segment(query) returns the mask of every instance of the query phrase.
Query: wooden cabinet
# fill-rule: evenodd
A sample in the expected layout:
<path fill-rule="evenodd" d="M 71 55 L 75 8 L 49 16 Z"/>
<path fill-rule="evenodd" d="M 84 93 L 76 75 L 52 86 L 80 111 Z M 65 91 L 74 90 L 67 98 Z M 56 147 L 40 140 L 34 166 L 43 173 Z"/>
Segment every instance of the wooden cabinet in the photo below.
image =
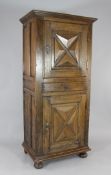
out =
<path fill-rule="evenodd" d="M 23 75 L 24 121 L 24 140 L 23 145 L 25 152 L 29 154 L 34 161 L 35 168 L 42 168 L 44 160 L 51 159 L 68 155 L 75 154 L 79 155 L 81 157 L 85 157 L 87 156 L 86 152 L 90 150 L 88 146 L 88 136 L 89 114 L 90 90 L 91 53 L 92 33 L 92 23 L 97 19 L 93 18 L 83 17 L 65 14 L 41 11 L 32 11 L 19 20 L 23 23 Z"/>

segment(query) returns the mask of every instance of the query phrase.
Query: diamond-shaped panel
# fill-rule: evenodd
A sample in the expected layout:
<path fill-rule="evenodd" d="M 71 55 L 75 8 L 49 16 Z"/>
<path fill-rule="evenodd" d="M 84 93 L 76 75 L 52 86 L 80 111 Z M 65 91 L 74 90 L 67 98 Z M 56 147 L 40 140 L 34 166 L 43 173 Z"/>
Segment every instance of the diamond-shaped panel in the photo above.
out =
<path fill-rule="evenodd" d="M 55 142 L 64 141 L 64 140 L 75 138 L 73 137 L 77 136 L 78 130 L 78 104 L 74 104 L 69 106 L 67 104 L 63 106 L 62 105 L 60 106 L 55 105 L 53 106 L 54 122 L 54 140 Z"/>
<path fill-rule="evenodd" d="M 58 66 L 64 67 L 71 66 L 77 66 L 78 64 L 79 56 L 78 51 L 79 53 L 78 42 L 79 35 L 76 35 L 72 37 L 67 39 L 67 38 L 64 37 L 57 34 L 55 34 L 55 64 L 56 68 Z"/>

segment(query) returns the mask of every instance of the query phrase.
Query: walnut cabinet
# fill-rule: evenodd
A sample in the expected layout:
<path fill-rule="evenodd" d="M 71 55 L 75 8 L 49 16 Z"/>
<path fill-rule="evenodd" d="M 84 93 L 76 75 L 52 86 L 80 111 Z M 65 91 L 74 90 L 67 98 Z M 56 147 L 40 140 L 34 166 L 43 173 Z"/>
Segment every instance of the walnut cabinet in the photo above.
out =
<path fill-rule="evenodd" d="M 87 153 L 90 149 L 88 146 L 88 136 L 89 116 L 90 94 L 90 83 L 91 61 L 92 26 L 92 23 L 97 19 L 66 14 L 57 13 L 33 10 L 19 20 L 23 23 L 23 90 L 24 112 L 24 141 L 23 143 L 24 151 L 30 155 L 34 161 L 34 166 L 37 168 L 41 168 L 45 160 L 57 158 L 73 154 L 79 155 L 81 157 L 86 157 Z"/>

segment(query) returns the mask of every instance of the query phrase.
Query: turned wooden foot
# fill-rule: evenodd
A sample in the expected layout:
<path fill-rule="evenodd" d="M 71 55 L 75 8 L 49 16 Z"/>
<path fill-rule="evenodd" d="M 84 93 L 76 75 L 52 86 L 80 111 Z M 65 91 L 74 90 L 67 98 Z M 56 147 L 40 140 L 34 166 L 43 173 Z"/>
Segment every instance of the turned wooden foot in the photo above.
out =
<path fill-rule="evenodd" d="M 24 148 L 24 153 L 27 154 L 27 152 Z"/>
<path fill-rule="evenodd" d="M 43 161 L 42 160 L 38 160 L 37 162 L 37 159 L 34 163 L 34 167 L 37 169 L 41 169 L 43 166 Z"/>
<path fill-rule="evenodd" d="M 79 157 L 84 158 L 86 158 L 88 156 L 87 152 L 83 152 L 85 153 L 81 153 L 80 152 Z"/>

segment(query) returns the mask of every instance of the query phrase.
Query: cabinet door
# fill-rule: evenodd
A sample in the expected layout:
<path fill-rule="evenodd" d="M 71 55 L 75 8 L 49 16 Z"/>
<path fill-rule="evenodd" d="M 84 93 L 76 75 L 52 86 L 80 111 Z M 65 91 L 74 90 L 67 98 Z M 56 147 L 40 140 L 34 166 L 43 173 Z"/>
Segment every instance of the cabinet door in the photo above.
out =
<path fill-rule="evenodd" d="M 44 97 L 43 102 L 43 147 L 44 153 L 60 151 L 62 150 L 84 146 L 85 128 L 85 121 L 86 113 L 85 109 L 86 101 L 86 95 L 67 95 L 61 96 L 63 95 L 59 96 L 56 96 Z"/>
<path fill-rule="evenodd" d="M 87 54 L 87 39 L 88 29 L 88 25 L 74 24 L 68 23 L 54 22 L 50 22 L 46 21 L 45 24 L 45 37 L 44 46 L 45 50 L 44 57 L 45 55 L 44 64 L 44 77 L 68 77 L 87 76 L 88 61 Z"/>

